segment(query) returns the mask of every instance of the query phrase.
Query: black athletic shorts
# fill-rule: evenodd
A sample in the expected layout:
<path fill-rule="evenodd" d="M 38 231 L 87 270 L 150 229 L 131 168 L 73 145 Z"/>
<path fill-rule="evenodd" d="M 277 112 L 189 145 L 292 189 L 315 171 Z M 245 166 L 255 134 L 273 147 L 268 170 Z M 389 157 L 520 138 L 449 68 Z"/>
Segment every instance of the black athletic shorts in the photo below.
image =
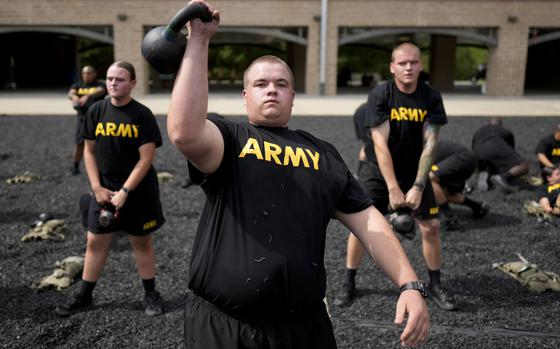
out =
<path fill-rule="evenodd" d="M 282 316 L 276 317 L 272 313 L 264 319 L 242 317 L 228 314 L 192 292 L 188 292 L 186 296 L 184 327 L 185 344 L 188 349 L 228 349 L 253 348 L 258 349 L 262 348 L 273 349 L 330 349 L 337 348 L 331 322 L 323 302 L 312 312 L 290 316 Z"/>
<path fill-rule="evenodd" d="M 79 113 L 77 115 L 75 133 L 75 144 L 83 144 L 84 142 L 84 138 L 82 134 L 82 126 L 86 117 L 83 114 Z"/>
<path fill-rule="evenodd" d="M 360 172 L 358 175 L 358 179 L 364 190 L 371 198 L 376 208 L 385 216 L 389 212 L 389 196 L 387 187 L 385 181 L 374 176 L 372 171 L 371 164 L 368 163 L 360 168 Z M 430 181 L 427 181 L 426 186 L 424 190 L 419 208 L 414 211 L 414 217 L 421 220 L 433 219 L 439 217 L 439 208 L 436 202 L 432 187 Z M 399 183 L 400 187 L 404 195 L 411 188 L 413 183 Z"/>
<path fill-rule="evenodd" d="M 163 225 L 165 221 L 159 196 L 159 188 L 157 177 L 154 178 L 148 177 L 134 190 L 129 192 L 127 200 L 119 212 L 119 217 L 110 225 L 104 228 L 99 222 L 100 211 L 103 206 L 98 203 L 95 199 L 91 200 L 88 215 L 88 222 L 87 227 L 90 232 L 99 234 L 110 233 L 117 231 L 124 231 L 131 235 L 138 236 L 142 236 L 150 233 L 158 229 Z M 113 178 L 101 177 L 102 186 L 111 190 L 116 191 L 120 189 L 125 180 Z M 112 207 L 105 207 L 107 209 L 112 209 Z"/>
<path fill-rule="evenodd" d="M 487 166 L 487 170 L 491 173 L 504 173 L 513 167 L 521 164 L 525 159 L 510 146 L 505 141 L 501 140 L 490 140 L 482 143 L 478 143 L 473 146 L 473 150 L 479 160 Z"/>
<path fill-rule="evenodd" d="M 470 177 L 476 168 L 477 164 L 477 159 L 472 153 L 464 152 L 446 158 L 438 163 L 433 165 L 431 169 L 431 172 L 438 177 L 439 184 L 451 194 L 456 193 L 461 193 L 464 189 L 466 180 Z"/>

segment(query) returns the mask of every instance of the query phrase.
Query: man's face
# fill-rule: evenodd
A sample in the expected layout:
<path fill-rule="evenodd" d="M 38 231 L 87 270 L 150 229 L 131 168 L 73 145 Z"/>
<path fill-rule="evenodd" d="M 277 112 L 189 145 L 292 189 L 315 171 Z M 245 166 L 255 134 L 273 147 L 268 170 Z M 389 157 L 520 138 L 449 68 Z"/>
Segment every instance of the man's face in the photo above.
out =
<path fill-rule="evenodd" d="M 411 86 L 417 83 L 419 75 L 422 70 L 422 64 L 420 55 L 417 49 L 412 46 L 403 46 L 394 53 L 394 58 L 390 65 L 390 70 L 394 77 L 395 81 L 403 85 Z"/>
<path fill-rule="evenodd" d="M 96 71 L 88 67 L 85 68 L 83 68 L 81 73 L 82 79 L 83 82 L 88 83 L 92 83 L 96 78 Z"/>
<path fill-rule="evenodd" d="M 247 74 L 247 85 L 243 92 L 244 100 L 250 124 L 273 127 L 282 127 L 286 126 L 290 118 L 295 94 L 290 78 L 290 74 L 282 64 L 265 62 L 255 63 Z"/>
<path fill-rule="evenodd" d="M 116 66 L 112 66 L 107 70 L 106 84 L 107 90 L 109 95 L 113 98 L 120 99 L 120 98 L 129 96 L 136 83 L 136 80 L 131 80 L 129 71 L 123 68 Z"/>
<path fill-rule="evenodd" d="M 557 129 L 554 133 L 554 137 L 556 141 L 560 141 L 560 129 Z"/>
<path fill-rule="evenodd" d="M 560 169 L 554 169 L 552 173 L 548 178 L 549 184 L 560 184 Z"/>

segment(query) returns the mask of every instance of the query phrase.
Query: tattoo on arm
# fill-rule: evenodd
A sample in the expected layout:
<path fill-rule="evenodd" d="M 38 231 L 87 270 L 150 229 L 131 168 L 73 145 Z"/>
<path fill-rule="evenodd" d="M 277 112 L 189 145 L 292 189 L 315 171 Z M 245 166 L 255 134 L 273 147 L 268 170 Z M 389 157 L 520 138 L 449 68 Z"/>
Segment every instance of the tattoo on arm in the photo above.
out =
<path fill-rule="evenodd" d="M 424 133 L 424 145 L 422 153 L 419 162 L 418 170 L 415 182 L 425 185 L 428 179 L 428 175 L 432 165 L 436 151 L 438 135 L 439 133 L 440 125 L 429 123 L 427 123 Z"/>

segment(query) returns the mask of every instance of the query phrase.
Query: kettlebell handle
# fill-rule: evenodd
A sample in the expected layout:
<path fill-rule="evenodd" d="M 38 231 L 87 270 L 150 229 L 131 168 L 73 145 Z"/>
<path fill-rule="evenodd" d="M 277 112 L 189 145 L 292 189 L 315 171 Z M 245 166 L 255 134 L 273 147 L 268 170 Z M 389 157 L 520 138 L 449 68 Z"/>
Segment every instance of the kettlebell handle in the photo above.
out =
<path fill-rule="evenodd" d="M 187 42 L 185 35 L 180 32 L 187 22 L 195 18 L 200 18 L 203 22 L 208 22 L 212 21 L 212 15 L 202 3 L 197 2 L 193 2 L 178 12 L 167 26 L 161 26 L 154 28 L 147 33 L 142 41 L 141 50 L 142 55 L 151 66 L 160 74 L 169 74 L 178 72 Z"/>
<path fill-rule="evenodd" d="M 208 11 L 206 7 L 200 3 L 195 2 L 190 4 L 182 9 L 174 16 L 169 24 L 166 28 L 165 35 L 167 39 L 173 39 L 180 35 L 182 30 L 186 23 L 195 18 L 200 18 L 203 22 L 208 22 L 212 21 L 212 15 Z"/>

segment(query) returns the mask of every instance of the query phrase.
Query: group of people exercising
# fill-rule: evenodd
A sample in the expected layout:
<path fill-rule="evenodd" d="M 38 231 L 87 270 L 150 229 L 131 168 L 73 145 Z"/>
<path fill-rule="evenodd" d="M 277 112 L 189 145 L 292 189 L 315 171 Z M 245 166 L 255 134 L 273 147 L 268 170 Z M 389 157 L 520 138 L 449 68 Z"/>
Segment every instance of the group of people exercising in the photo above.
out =
<path fill-rule="evenodd" d="M 294 101 L 294 76 L 289 66 L 277 56 L 263 56 L 253 61 L 244 73 L 242 96 L 249 120 L 238 123 L 208 114 L 208 46 L 220 23 L 220 13 L 201 0 L 213 19 L 207 23 L 195 18 L 188 23 L 189 41 L 173 88 L 167 123 L 170 142 L 186 157 L 192 183 L 200 186 L 207 197 L 193 246 L 184 323 L 185 344 L 190 348 L 336 348 L 333 329 L 324 301 L 326 290 L 326 272 L 324 262 L 326 227 L 333 217 L 350 229 L 345 281 L 334 303 L 348 306 L 354 297 L 356 270 L 365 251 L 369 254 L 400 290 L 394 323 L 404 325 L 399 341 L 409 347 L 425 342 L 430 326 L 426 296 L 445 311 L 459 308 L 439 277 L 442 264 L 440 228 L 452 229 L 458 220 L 448 204 L 470 206 L 473 218 L 484 218 L 490 207 L 463 194 L 465 182 L 476 168 L 489 174 L 485 180 L 505 191 L 511 190 L 513 179 L 528 172 L 528 163 L 515 153 L 512 137 L 495 120 L 475 133 L 471 150 L 457 143 L 438 140 L 440 129 L 448 122 L 440 93 L 418 78 L 423 69 L 419 47 L 407 42 L 397 45 L 392 52 L 390 67 L 393 79 L 372 89 L 365 104 L 358 109 L 355 116 L 358 137 L 362 143 L 359 156 L 358 181 L 333 145 L 305 131 L 288 129 Z M 93 194 L 86 221 L 88 231 L 84 270 L 77 291 L 55 310 L 60 316 L 68 316 L 93 304 L 92 292 L 104 266 L 113 232 L 127 231 L 145 291 L 144 303 L 146 315 L 157 315 L 163 312 L 161 297 L 155 286 L 155 255 L 150 234 L 164 225 L 156 175 L 152 164 L 156 149 L 163 140 L 152 112 L 129 95 L 137 82 L 132 64 L 118 60 L 108 68 L 106 88 L 109 97 L 96 102 L 85 111 L 89 101 L 103 96 L 99 86 L 83 78 L 91 97 L 79 97 L 80 87 L 72 87 L 69 96 L 79 112 L 78 140 L 85 139 L 84 163 Z M 417 275 L 384 215 L 396 210 L 408 210 L 418 223 L 429 280 L 426 285 Z M 545 177 L 560 181 L 560 170 L 548 170 L 560 160 L 560 130 L 539 145 L 539 156 Z M 119 215 L 109 226 L 100 225 L 99 214 L 110 207 Z M 557 209 L 554 199 L 548 199 L 554 213 Z"/>

